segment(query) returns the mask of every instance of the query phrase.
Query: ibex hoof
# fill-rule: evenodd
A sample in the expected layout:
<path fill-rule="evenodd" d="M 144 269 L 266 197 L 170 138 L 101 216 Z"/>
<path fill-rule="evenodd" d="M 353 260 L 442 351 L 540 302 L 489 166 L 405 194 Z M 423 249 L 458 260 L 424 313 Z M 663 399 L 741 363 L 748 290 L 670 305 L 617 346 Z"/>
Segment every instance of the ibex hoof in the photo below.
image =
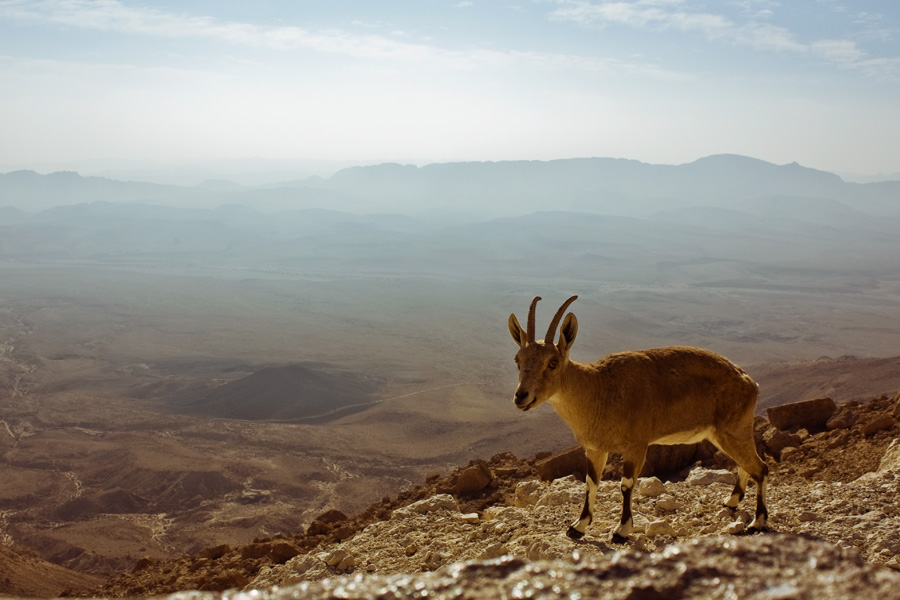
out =
<path fill-rule="evenodd" d="M 566 535 L 571 539 L 576 541 L 582 539 L 585 533 L 580 531 L 574 527 L 570 526 L 567 531 Z"/>
<path fill-rule="evenodd" d="M 769 530 L 767 526 L 751 526 L 747 528 L 745 534 L 750 535 L 767 532 Z"/>
<path fill-rule="evenodd" d="M 611 543 L 616 544 L 623 544 L 628 542 L 629 538 L 618 534 L 614 532 L 611 538 Z"/>

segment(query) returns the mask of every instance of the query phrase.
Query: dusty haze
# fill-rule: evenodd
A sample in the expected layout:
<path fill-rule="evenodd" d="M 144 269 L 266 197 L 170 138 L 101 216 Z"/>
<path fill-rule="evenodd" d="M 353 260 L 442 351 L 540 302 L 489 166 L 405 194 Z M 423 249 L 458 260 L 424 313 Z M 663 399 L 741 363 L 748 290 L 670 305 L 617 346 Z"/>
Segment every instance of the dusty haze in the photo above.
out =
<path fill-rule="evenodd" d="M 605 160 L 364 167 L 337 172 L 333 177 L 258 188 L 158 186 L 60 174 L 10 173 L 0 176 L 0 421 L 0 472 L 9 484 L 0 495 L 3 538 L 70 568 L 103 575 L 129 568 L 141 555 L 161 556 L 303 528 L 328 507 L 352 512 L 435 471 L 507 450 L 522 456 L 571 446 L 572 436 L 549 409 L 524 417 L 512 408 L 515 369 L 506 320 L 511 311 L 523 315 L 533 295 L 545 297 L 537 318 L 545 325 L 558 303 L 573 293 L 580 327 L 572 358 L 589 362 L 608 352 L 672 344 L 695 344 L 723 353 L 760 379 L 762 404 L 826 392 L 840 401 L 894 393 L 900 386 L 892 358 L 900 354 L 900 183 L 849 184 L 829 173 L 722 155 L 678 167 Z"/>

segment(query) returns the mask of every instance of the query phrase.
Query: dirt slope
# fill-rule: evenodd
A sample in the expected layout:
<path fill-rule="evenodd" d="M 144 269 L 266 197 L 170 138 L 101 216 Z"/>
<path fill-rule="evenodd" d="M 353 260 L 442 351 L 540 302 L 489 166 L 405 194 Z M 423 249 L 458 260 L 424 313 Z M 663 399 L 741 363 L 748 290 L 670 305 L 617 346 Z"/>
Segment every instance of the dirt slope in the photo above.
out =
<path fill-rule="evenodd" d="M 622 547 L 609 544 L 609 534 L 621 508 L 615 462 L 606 469 L 594 521 L 585 540 L 577 545 L 563 535 L 565 524 L 580 512 L 584 485 L 577 480 L 577 464 L 562 455 L 524 460 L 502 453 L 487 461 L 475 461 L 445 477 L 434 474 L 423 485 L 372 505 L 365 512 L 349 517 L 335 511 L 321 515 L 305 533 L 256 540 L 252 545 L 235 548 L 220 546 L 174 560 L 141 560 L 133 571 L 114 578 L 91 594 L 107 596 L 144 596 L 194 589 L 260 588 L 316 580 L 348 573 L 380 574 L 427 572 L 456 561 L 511 556 L 532 560 L 563 559 L 577 550 L 582 555 L 606 556 Z M 900 568 L 900 510 L 895 499 L 900 475 L 900 461 L 884 465 L 880 462 L 900 431 L 894 412 L 898 400 L 884 396 L 863 404 L 851 403 L 838 409 L 837 428 L 811 433 L 803 429 L 793 434 L 786 449 L 766 453 L 771 469 L 770 495 L 771 535 L 811 536 L 862 555 L 867 562 Z M 677 474 L 641 480 L 635 502 L 638 532 L 626 547 L 638 550 L 662 550 L 675 541 L 702 539 L 741 531 L 751 517 L 752 501 L 748 498 L 737 513 L 721 509 L 721 501 L 730 493 L 731 464 L 715 454 Z M 774 431 L 762 422 L 760 431 Z"/>
<path fill-rule="evenodd" d="M 25 548 L 0 545 L 0 594 L 7 596 L 30 597 L 49 597 L 73 594 L 77 591 L 85 590 L 101 584 L 101 578 L 69 570 L 41 559 L 33 552 Z"/>
<path fill-rule="evenodd" d="M 878 394 L 893 395 L 900 387 L 900 357 L 878 358 L 859 358 L 852 356 L 843 356 L 838 358 L 822 357 L 813 361 L 797 361 L 752 365 L 746 369 L 761 387 L 757 413 L 764 414 L 765 408 L 806 399 L 821 397 L 830 397 L 839 403 L 855 400 L 867 400 Z"/>

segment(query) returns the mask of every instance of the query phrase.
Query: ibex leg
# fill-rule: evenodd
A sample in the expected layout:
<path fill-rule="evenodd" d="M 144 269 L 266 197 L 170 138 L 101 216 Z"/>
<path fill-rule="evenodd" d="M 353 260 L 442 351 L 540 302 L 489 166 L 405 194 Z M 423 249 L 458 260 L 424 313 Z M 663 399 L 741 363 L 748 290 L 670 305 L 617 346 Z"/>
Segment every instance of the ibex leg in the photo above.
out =
<path fill-rule="evenodd" d="M 752 478 L 757 485 L 757 502 L 755 518 L 748 527 L 748 531 L 753 532 L 764 530 L 767 526 L 768 512 L 766 501 L 766 494 L 768 483 L 768 467 L 758 454 L 752 434 L 752 430 L 748 429 L 746 435 L 738 436 L 727 434 L 719 435 L 713 440 L 714 444 L 733 459 L 738 464 L 738 481 L 731 495 L 725 502 L 725 506 L 735 508 L 743 497 L 749 478 Z"/>
<path fill-rule="evenodd" d="M 623 475 L 621 483 L 621 487 L 623 496 L 623 510 L 619 525 L 617 526 L 612 535 L 612 543 L 621 543 L 625 542 L 633 529 L 632 502 L 632 494 L 637 479 L 643 467 L 645 461 L 647 449 L 643 448 L 638 455 L 637 452 L 628 456 L 623 456 Z"/>
<path fill-rule="evenodd" d="M 567 533 L 568 537 L 576 540 L 582 538 L 591 522 L 596 498 L 597 488 L 608 458 L 608 453 L 604 452 L 586 450 L 587 460 L 586 490 L 585 501 L 580 517 L 569 526 Z"/>

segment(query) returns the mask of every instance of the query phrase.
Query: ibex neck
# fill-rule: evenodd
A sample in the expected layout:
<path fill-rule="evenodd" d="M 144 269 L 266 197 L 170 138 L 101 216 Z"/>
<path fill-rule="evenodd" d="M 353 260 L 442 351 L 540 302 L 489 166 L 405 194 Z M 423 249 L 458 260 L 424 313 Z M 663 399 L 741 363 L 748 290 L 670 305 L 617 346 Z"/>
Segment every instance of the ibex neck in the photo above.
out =
<path fill-rule="evenodd" d="M 575 361 L 569 360 L 562 375 L 560 392 L 556 395 L 566 397 L 578 394 L 580 390 L 584 389 L 592 384 L 596 377 L 590 365 L 586 365 Z"/>
<path fill-rule="evenodd" d="M 583 444 L 593 421 L 599 414 L 601 407 L 597 404 L 598 396 L 595 391 L 599 382 L 590 365 L 586 365 L 573 361 L 569 361 L 562 375 L 559 389 L 550 401 L 556 412 L 571 428 L 579 440 Z M 593 414 L 585 414 L 586 410 Z"/>

